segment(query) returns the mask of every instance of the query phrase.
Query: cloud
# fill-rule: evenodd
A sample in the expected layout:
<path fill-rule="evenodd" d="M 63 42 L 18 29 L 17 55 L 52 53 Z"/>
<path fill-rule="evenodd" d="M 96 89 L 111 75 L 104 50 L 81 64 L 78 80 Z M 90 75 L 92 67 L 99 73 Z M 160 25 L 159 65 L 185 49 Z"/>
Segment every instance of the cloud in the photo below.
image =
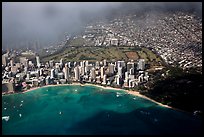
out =
<path fill-rule="evenodd" d="M 202 3 L 139 3 L 122 3 L 108 2 L 110 3 L 102 2 L 79 2 L 41 2 L 3 2 L 2 5 L 2 33 L 3 47 L 18 47 L 21 45 L 28 45 L 29 42 L 34 44 L 37 40 L 42 46 L 46 46 L 63 40 L 65 33 L 73 34 L 78 32 L 83 29 L 83 26 L 91 20 L 95 20 L 97 18 L 111 18 L 120 13 L 138 12 L 139 11 L 159 9 L 168 10 L 184 9 L 189 10 L 193 10 L 197 12 L 202 11 Z"/>

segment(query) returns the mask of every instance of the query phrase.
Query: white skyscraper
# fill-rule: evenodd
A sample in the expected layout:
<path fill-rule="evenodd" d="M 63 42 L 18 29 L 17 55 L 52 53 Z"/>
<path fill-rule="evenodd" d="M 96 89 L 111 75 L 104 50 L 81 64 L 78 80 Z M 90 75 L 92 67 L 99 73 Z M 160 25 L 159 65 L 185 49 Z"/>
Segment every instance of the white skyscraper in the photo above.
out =
<path fill-rule="evenodd" d="M 60 65 L 63 66 L 63 58 L 61 58 L 60 61 Z"/>
<path fill-rule="evenodd" d="M 51 69 L 51 79 L 55 78 L 55 69 Z"/>
<path fill-rule="evenodd" d="M 125 67 L 125 61 L 117 61 L 117 68 L 122 67 L 122 68 Z"/>
<path fill-rule="evenodd" d="M 30 77 L 30 73 L 27 73 L 27 77 L 26 77 L 29 81 Z"/>
<path fill-rule="evenodd" d="M 81 76 L 82 72 L 82 67 L 80 66 L 78 66 L 79 70 L 79 73 Z"/>
<path fill-rule="evenodd" d="M 28 64 L 29 66 L 33 66 L 33 65 L 32 61 L 29 61 Z"/>
<path fill-rule="evenodd" d="M 88 73 L 88 66 L 83 67 L 86 69 L 84 69 L 86 74 Z"/>
<path fill-rule="evenodd" d="M 85 67 L 81 67 L 81 74 L 82 76 L 85 75 Z"/>
<path fill-rule="evenodd" d="M 90 75 L 91 73 L 91 77 L 94 81 L 96 79 L 96 75 L 95 68 L 93 68 L 92 67 L 91 71 Z"/>
<path fill-rule="evenodd" d="M 114 73 L 114 64 L 109 64 L 109 68 L 108 66 L 109 70 L 109 73 L 112 74 Z"/>
<path fill-rule="evenodd" d="M 74 68 L 75 80 L 78 81 L 80 79 L 79 70 L 78 66 Z"/>
<path fill-rule="evenodd" d="M 71 68 L 71 62 L 68 62 L 68 67 Z"/>
<path fill-rule="evenodd" d="M 78 66 L 77 65 L 77 62 L 74 62 L 74 67 Z"/>
<path fill-rule="evenodd" d="M 145 68 L 145 60 L 144 59 L 140 59 L 138 63 L 137 69 L 140 70 L 144 70 Z"/>
<path fill-rule="evenodd" d="M 89 62 L 87 61 L 85 61 L 85 66 L 88 66 Z"/>
<path fill-rule="evenodd" d="M 127 72 L 125 72 L 125 79 L 127 80 L 129 77 L 129 73 Z"/>
<path fill-rule="evenodd" d="M 127 65 L 127 70 L 129 73 L 134 74 L 135 67 L 134 66 L 134 62 L 128 62 Z M 130 69 L 132 69 L 131 71 L 130 73 Z"/>
<path fill-rule="evenodd" d="M 42 76 L 43 72 L 43 68 L 40 68 L 40 76 Z"/>
<path fill-rule="evenodd" d="M 63 69 L 64 75 L 66 80 L 70 79 L 69 78 L 69 69 L 66 65 Z"/>
<path fill-rule="evenodd" d="M 122 76 L 122 67 L 118 67 L 118 74 L 121 78 Z"/>
<path fill-rule="evenodd" d="M 24 67 L 24 72 L 27 73 L 28 69 L 28 67 Z"/>
<path fill-rule="evenodd" d="M 120 76 L 118 75 L 116 75 L 116 84 L 119 85 L 121 84 L 120 80 Z"/>
<path fill-rule="evenodd" d="M 101 67 L 101 77 L 102 79 L 105 73 L 105 68 L 103 67 Z"/>
<path fill-rule="evenodd" d="M 5 67 L 7 64 L 7 60 L 5 55 L 2 55 L 2 63 Z"/>
<path fill-rule="evenodd" d="M 107 75 L 105 75 L 103 76 L 103 80 L 102 84 L 105 85 L 107 82 Z"/>
<path fill-rule="evenodd" d="M 40 60 L 39 56 L 36 56 L 36 57 L 37 66 L 40 67 L 41 63 L 40 65 Z"/>
<path fill-rule="evenodd" d="M 143 82 L 144 78 L 143 74 L 141 74 L 138 78 L 139 83 L 140 82 Z"/>

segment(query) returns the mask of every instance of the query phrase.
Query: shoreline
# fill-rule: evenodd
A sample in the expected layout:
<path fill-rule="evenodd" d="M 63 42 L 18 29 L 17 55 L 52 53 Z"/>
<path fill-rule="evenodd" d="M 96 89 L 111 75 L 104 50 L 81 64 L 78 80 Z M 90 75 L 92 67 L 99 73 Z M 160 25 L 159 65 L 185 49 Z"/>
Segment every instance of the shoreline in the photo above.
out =
<path fill-rule="evenodd" d="M 121 90 L 127 93 L 128 94 L 135 96 L 137 96 L 148 100 L 157 104 L 157 105 L 161 105 L 160 106 L 172 109 L 179 111 L 187 112 L 183 110 L 182 110 L 166 105 L 165 105 L 150 98 L 146 96 L 139 93 L 139 91 L 125 90 L 126 89 L 115 88 L 108 86 L 97 85 L 89 83 L 82 84 L 80 83 L 74 83 L 70 84 L 65 84 L 51 85 L 47 85 L 40 87 L 35 87 L 22 92 L 18 92 L 23 94 L 27 92 L 28 92 L 41 88 L 51 87 L 60 86 L 76 85 L 85 86 L 93 86 L 98 87 L 104 89 L 117 90 Z M 9 93 L 7 94 L 2 94 L 2 96 L 8 95 L 12 95 Z M 19 94 L 17 93 L 11 93 L 14 94 Z"/>

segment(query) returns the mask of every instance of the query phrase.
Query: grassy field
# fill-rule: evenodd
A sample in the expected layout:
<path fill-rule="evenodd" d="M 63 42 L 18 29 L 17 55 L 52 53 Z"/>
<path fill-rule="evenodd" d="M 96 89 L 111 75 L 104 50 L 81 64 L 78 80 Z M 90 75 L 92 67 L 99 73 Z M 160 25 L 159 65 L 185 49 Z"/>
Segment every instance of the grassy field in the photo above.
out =
<path fill-rule="evenodd" d="M 53 60 L 58 61 L 62 58 L 63 58 L 65 62 L 70 61 L 76 61 L 89 60 L 90 62 L 101 61 L 104 59 L 109 60 L 107 61 L 119 60 L 123 60 L 128 61 L 133 60 L 135 61 L 141 58 L 141 59 L 145 59 L 147 63 L 154 65 L 158 65 L 158 62 L 162 60 L 150 50 L 145 48 L 125 47 L 81 47 L 75 46 L 77 47 L 71 47 L 67 48 L 62 52 L 58 53 L 60 54 L 53 55 L 43 58 L 42 59 L 43 62 L 48 62 L 46 61 Z"/>

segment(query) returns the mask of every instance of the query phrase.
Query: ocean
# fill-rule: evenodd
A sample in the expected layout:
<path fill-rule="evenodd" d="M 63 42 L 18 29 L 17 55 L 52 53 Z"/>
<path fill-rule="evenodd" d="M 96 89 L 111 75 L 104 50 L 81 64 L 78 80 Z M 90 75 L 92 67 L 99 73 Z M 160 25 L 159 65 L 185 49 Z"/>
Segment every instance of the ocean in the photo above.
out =
<path fill-rule="evenodd" d="M 121 90 L 105 89 L 94 86 L 67 85 L 67 86 L 44 87 L 21 94 L 14 94 L 2 96 L 2 117 L 9 116 L 9 120 L 2 119 L 2 131 L 3 135 L 8 135 L 12 134 L 19 135 L 79 135 L 83 134 L 94 135 L 106 134 L 125 135 L 131 134 L 140 135 L 158 135 L 162 134 L 179 135 L 188 135 L 201 134 L 202 130 L 202 122 L 200 118 L 188 113 L 177 111 L 169 108 L 163 107 L 149 100 L 139 97 L 127 94 L 125 91 Z"/>

